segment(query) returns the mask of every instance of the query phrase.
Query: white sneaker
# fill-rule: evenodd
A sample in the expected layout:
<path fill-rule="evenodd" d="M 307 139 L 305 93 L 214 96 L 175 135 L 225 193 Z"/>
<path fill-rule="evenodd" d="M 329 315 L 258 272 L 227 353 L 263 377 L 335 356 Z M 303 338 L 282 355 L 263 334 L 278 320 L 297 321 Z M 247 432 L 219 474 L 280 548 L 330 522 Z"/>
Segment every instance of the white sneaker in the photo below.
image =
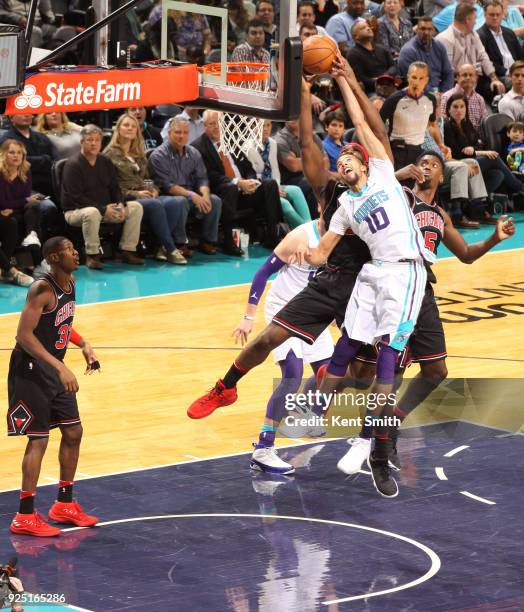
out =
<path fill-rule="evenodd" d="M 2 280 L 9 283 L 20 286 L 25 287 L 29 287 L 34 280 L 31 276 L 25 274 L 21 271 L 15 269 L 13 273 L 9 272 L 6 273 L 2 272 Z"/>
<path fill-rule="evenodd" d="M 175 249 L 175 250 L 168 254 L 167 257 L 167 261 L 170 263 L 180 265 L 184 265 L 188 263 L 186 258 L 184 257 L 179 249 Z"/>
<path fill-rule="evenodd" d="M 51 268 L 50 266 L 44 258 L 39 265 L 34 268 L 33 274 L 35 278 L 38 278 L 50 273 L 51 272 Z"/>
<path fill-rule="evenodd" d="M 276 449 L 273 447 L 256 448 L 254 449 L 250 463 L 250 469 L 277 474 L 291 474 L 295 471 L 293 466 L 285 462 L 279 458 Z"/>
<path fill-rule="evenodd" d="M 351 446 L 350 450 L 338 461 L 337 468 L 348 476 L 359 472 L 363 464 L 369 456 L 371 451 L 372 440 L 357 437 L 355 438 L 351 438 L 347 441 Z"/>
<path fill-rule="evenodd" d="M 33 245 L 41 246 L 40 240 L 39 239 L 35 231 L 31 231 L 24 239 L 21 244 L 21 246 L 25 247 Z"/>

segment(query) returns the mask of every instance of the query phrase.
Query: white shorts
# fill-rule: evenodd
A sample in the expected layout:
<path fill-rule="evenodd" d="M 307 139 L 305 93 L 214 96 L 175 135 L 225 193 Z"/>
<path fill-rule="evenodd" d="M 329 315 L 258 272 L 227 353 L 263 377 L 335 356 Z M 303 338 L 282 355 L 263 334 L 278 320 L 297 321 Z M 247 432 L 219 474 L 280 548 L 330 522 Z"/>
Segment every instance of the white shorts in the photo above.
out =
<path fill-rule="evenodd" d="M 297 358 L 302 359 L 303 363 L 310 363 L 331 358 L 334 349 L 334 345 L 332 337 L 327 327 L 318 337 L 316 341 L 311 345 L 295 337 L 290 338 L 272 351 L 273 358 L 275 363 L 283 361 L 287 356 L 292 349 Z M 265 309 L 264 313 L 267 322 L 270 323 L 275 315 L 285 306 L 287 302 L 269 294 L 265 301 Z"/>
<path fill-rule="evenodd" d="M 427 275 L 423 262 L 414 261 L 393 263 L 378 261 L 372 261 L 365 264 L 358 275 L 345 315 L 344 326 L 349 337 L 367 344 L 373 344 L 385 336 L 389 336 L 388 345 L 397 350 L 403 350 L 413 330 L 417 320 L 424 295 Z"/>

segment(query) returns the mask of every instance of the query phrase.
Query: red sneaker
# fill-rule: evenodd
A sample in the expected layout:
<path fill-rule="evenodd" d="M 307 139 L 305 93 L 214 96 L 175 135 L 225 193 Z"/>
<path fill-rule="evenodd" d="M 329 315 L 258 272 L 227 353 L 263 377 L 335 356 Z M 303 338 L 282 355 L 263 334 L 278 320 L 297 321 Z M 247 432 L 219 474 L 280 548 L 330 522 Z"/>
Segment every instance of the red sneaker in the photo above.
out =
<path fill-rule="evenodd" d="M 72 502 L 68 503 L 56 501 L 49 511 L 48 515 L 50 519 L 60 523 L 70 523 L 82 527 L 90 527 L 95 525 L 100 521 L 97 517 L 86 514 L 78 502 Z"/>
<path fill-rule="evenodd" d="M 17 534 L 23 534 L 42 537 L 58 536 L 61 532 L 59 528 L 50 525 L 45 521 L 43 516 L 39 512 L 35 512 L 32 514 L 25 514 L 17 513 L 13 519 L 10 526 L 10 532 Z"/>
<path fill-rule="evenodd" d="M 207 394 L 194 401 L 187 410 L 187 415 L 193 419 L 200 419 L 208 416 L 218 408 L 233 404 L 237 399 L 237 395 L 236 386 L 229 389 L 225 388 L 220 378 L 214 388 L 210 390 Z"/>
<path fill-rule="evenodd" d="M 324 364 L 318 368 L 316 375 L 316 382 L 317 388 L 319 388 L 326 374 L 328 364 Z"/>

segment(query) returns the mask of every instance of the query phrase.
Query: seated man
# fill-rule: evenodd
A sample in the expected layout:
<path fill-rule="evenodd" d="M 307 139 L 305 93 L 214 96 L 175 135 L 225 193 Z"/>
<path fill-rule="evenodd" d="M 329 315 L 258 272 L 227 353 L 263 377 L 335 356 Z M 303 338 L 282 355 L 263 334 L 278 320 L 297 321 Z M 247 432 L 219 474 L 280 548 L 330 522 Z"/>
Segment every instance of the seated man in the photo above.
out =
<path fill-rule="evenodd" d="M 275 180 L 257 180 L 255 172 L 251 164 L 245 156 L 236 157 L 228 153 L 224 153 L 220 148 L 220 142 L 221 136 L 219 122 L 219 112 L 206 110 L 203 115 L 205 133 L 191 144 L 200 152 L 204 161 L 209 179 L 211 190 L 221 198 L 223 206 L 222 221 L 224 232 L 224 251 L 228 254 L 238 256 L 242 254 L 241 250 L 234 246 L 232 234 L 233 224 L 238 209 L 250 209 L 255 216 L 257 212 L 264 215 L 268 230 L 263 246 L 273 249 L 279 241 L 277 224 L 282 221 L 283 216 L 280 202 L 279 187 Z"/>
<path fill-rule="evenodd" d="M 162 144 L 162 137 L 159 129 L 146 121 L 147 115 L 147 109 L 142 106 L 140 107 L 132 107 L 128 108 L 128 113 L 137 119 L 140 125 L 146 151 L 154 148 Z"/>
<path fill-rule="evenodd" d="M 303 174 L 301 149 L 299 141 L 299 124 L 298 120 L 291 120 L 286 122 L 284 128 L 278 131 L 275 137 L 278 147 L 278 159 L 281 170 L 282 180 L 282 184 L 289 185 L 296 185 L 301 188 L 307 201 L 311 216 L 314 220 L 318 215 L 318 209 L 317 200 L 309 183 Z M 318 147 L 323 151 L 322 142 L 314 133 L 313 137 Z M 329 161 L 327 155 L 324 154 L 325 169 L 329 169 Z"/>
<path fill-rule="evenodd" d="M 253 62 L 266 64 L 270 64 L 270 52 L 264 47 L 265 43 L 265 33 L 264 24 L 261 20 L 254 18 L 247 23 L 247 30 L 246 41 L 235 48 L 232 53 L 231 62 Z"/>
<path fill-rule="evenodd" d="M 160 189 L 162 195 L 176 196 L 180 206 L 184 208 L 185 219 L 191 208 L 195 210 L 197 216 L 202 218 L 202 234 L 199 247 L 200 251 L 208 255 L 213 255 L 217 252 L 214 245 L 218 238 L 218 226 L 223 204 L 218 196 L 210 194 L 209 183 L 205 166 L 200 153 L 195 147 L 188 144 L 189 138 L 189 122 L 179 115 L 171 119 L 169 124 L 168 141 L 153 151 L 149 159 L 149 171 L 151 176 Z M 180 223 L 180 235 L 175 235 L 175 241 L 179 250 L 186 258 L 192 256 L 185 230 L 185 223 Z"/>
<path fill-rule="evenodd" d="M 86 264 L 89 268 L 99 270 L 103 267 L 99 257 L 100 249 L 99 227 L 101 223 L 123 223 L 123 230 L 120 245 L 122 261 L 129 264 L 144 265 L 144 259 L 137 256 L 135 252 L 139 239 L 143 210 L 141 205 L 134 201 L 123 202 L 115 167 L 109 159 L 100 154 L 102 143 L 102 130 L 97 126 L 89 124 L 81 129 L 81 148 L 79 153 L 67 160 L 63 170 L 61 199 L 66 221 L 69 225 L 82 228 L 87 257 Z"/>
<path fill-rule="evenodd" d="M 499 102 L 498 111 L 509 116 L 515 121 L 524 119 L 524 61 L 519 60 L 514 63 L 510 69 L 511 88 L 502 98 Z"/>

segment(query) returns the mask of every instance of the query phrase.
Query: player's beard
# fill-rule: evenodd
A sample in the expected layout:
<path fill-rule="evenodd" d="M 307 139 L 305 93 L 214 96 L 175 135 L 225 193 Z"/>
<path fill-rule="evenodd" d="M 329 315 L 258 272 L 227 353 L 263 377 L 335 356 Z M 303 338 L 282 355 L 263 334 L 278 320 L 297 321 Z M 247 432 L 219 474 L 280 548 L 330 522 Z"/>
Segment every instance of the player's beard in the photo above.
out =
<path fill-rule="evenodd" d="M 347 186 L 351 187 L 358 183 L 360 179 L 360 177 L 356 171 L 352 170 L 348 174 L 344 174 L 343 177 L 343 181 Z"/>

